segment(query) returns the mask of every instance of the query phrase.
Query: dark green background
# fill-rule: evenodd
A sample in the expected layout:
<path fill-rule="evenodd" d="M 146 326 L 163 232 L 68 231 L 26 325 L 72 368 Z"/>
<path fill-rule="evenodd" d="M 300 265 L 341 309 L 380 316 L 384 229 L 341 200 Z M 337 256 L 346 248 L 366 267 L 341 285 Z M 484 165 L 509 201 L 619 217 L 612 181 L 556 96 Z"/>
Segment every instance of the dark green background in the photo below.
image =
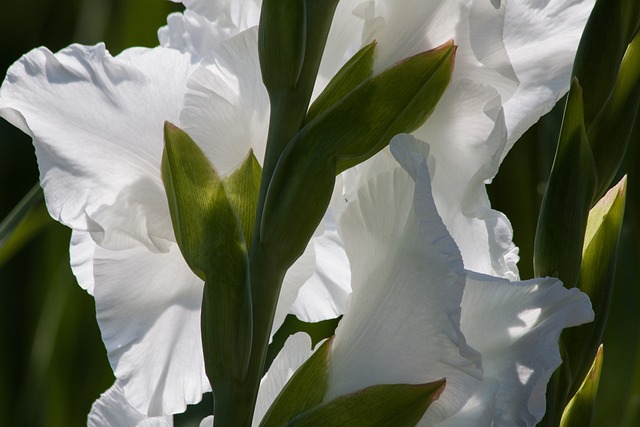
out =
<path fill-rule="evenodd" d="M 31 214 L 22 228 L 23 236 L 8 249 L 0 250 L 0 426 L 84 426 L 91 403 L 114 382 L 95 320 L 93 299 L 78 287 L 68 265 L 69 230 L 51 220 L 41 204 Z M 73 42 L 93 44 L 104 40 L 113 56 L 128 46 L 156 46 L 156 30 L 166 22 L 167 13 L 181 9 L 180 5 L 161 0 L 0 0 L 0 80 L 12 62 L 33 48 L 44 44 L 54 52 Z M 638 231 L 638 145 L 640 133 L 637 125 L 623 169 L 629 176 L 626 219 L 623 229 L 613 306 L 605 339 L 605 369 L 597 410 L 597 425 L 640 425 L 640 371 L 635 367 L 640 366 L 640 309 Z M 521 249 L 520 271 L 523 278 L 530 278 L 533 238 L 541 195 L 551 165 L 562 109 L 561 105 L 527 133 L 507 157 L 498 176 L 489 188 L 493 205 L 507 214 L 514 226 L 516 243 Z M 0 219 L 4 218 L 37 181 L 36 161 L 29 138 L 0 119 Z M 191 410 L 192 417 L 180 417 L 176 425 L 198 425 L 202 412 Z"/>

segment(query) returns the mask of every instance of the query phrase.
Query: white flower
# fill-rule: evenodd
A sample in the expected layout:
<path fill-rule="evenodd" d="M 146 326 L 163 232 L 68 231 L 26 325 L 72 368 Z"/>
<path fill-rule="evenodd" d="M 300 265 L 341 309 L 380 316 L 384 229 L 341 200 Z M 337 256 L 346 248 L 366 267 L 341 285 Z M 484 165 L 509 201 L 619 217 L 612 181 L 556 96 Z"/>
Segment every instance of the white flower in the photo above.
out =
<path fill-rule="evenodd" d="M 392 151 L 402 167 L 387 161 L 386 169 L 379 161 L 377 172 L 358 188 L 357 199 L 349 204 L 341 221 L 346 250 L 352 266 L 353 290 L 348 309 L 337 330 L 332 349 L 330 382 L 327 400 L 371 385 L 393 383 L 424 383 L 446 378 L 446 390 L 427 412 L 420 425 L 535 425 L 544 415 L 546 385 L 551 374 L 561 361 L 557 343 L 561 329 L 591 321 L 593 314 L 588 297 L 576 289 L 566 290 L 558 279 L 546 278 L 517 282 L 464 270 L 459 249 L 438 214 L 431 192 L 429 169 L 439 167 L 437 160 L 429 156 L 429 146 L 407 135 L 398 135 L 392 142 Z"/>
<path fill-rule="evenodd" d="M 348 309 L 337 330 L 330 356 L 329 389 L 325 401 L 377 384 L 411 383 L 416 384 L 446 379 L 445 391 L 427 411 L 419 426 L 534 426 L 544 415 L 546 386 L 550 376 L 561 361 L 557 342 L 562 329 L 591 321 L 593 314 L 588 297 L 576 289 L 567 290 L 558 279 L 544 278 L 518 282 L 464 270 L 460 251 L 438 214 L 433 197 L 429 169 L 440 166 L 429 154 L 429 146 L 408 135 L 398 135 L 390 144 L 399 165 L 384 152 L 372 159 L 370 177 L 360 180 L 355 200 L 350 202 L 341 218 L 340 226 L 351 265 L 353 290 Z M 309 339 L 295 335 L 287 343 L 262 382 L 254 422 L 256 426 L 285 383 L 311 352 Z M 201 425 L 211 426 L 210 418 Z"/>
<path fill-rule="evenodd" d="M 162 124 L 166 119 L 179 125 L 195 139 L 221 174 L 227 174 L 237 166 L 251 147 L 259 159 L 263 158 L 269 108 L 257 62 L 257 24 L 260 1 L 191 1 L 185 14 L 173 14 L 159 34 L 162 46 L 152 49 L 130 49 L 113 58 L 101 44 L 93 47 L 73 45 L 54 55 L 45 48 L 35 49 L 11 67 L 0 91 L 0 115 L 33 137 L 49 213 L 73 229 L 71 249 L 72 266 L 80 284 L 95 297 L 99 326 L 117 379 L 117 392 L 140 414 L 158 416 L 179 412 L 210 389 L 203 367 L 199 327 L 202 283 L 187 267 L 175 243 L 159 169 L 162 150 Z M 342 0 L 337 11 L 320 72 L 316 94 L 350 56 L 371 39 L 378 39 L 377 71 L 413 53 L 430 49 L 453 37 L 459 46 L 453 80 L 430 121 L 414 134 L 431 146 L 433 193 L 438 212 L 461 251 L 465 269 L 517 280 L 516 256 L 509 223 L 503 215 L 490 209 L 483 182 L 493 177 L 509 146 L 566 90 L 573 52 L 592 1 L 491 2 L 478 0 L 386 1 Z M 308 251 L 286 276 L 274 328 L 278 326 L 298 294 L 292 310 L 306 320 L 318 320 L 344 313 L 354 267 L 348 264 L 338 226 L 345 206 L 337 202 Z M 356 190 L 376 170 L 363 165 L 360 178 L 350 171 L 340 178 L 336 199 L 359 200 Z"/>

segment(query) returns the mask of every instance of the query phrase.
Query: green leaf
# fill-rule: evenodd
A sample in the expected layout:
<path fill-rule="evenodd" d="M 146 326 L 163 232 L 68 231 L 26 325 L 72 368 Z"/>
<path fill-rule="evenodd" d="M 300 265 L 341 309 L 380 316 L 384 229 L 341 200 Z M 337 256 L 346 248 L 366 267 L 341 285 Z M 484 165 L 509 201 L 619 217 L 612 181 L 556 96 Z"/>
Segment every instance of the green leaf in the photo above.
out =
<path fill-rule="evenodd" d="M 600 197 L 606 192 L 615 176 L 625 156 L 634 126 L 640 104 L 640 33 L 638 33 L 628 47 L 622 60 L 615 84 L 609 98 L 588 128 L 588 138 L 594 154 L 598 170 L 598 185 L 596 197 Z M 636 2 L 639 6 L 640 2 Z"/>
<path fill-rule="evenodd" d="M 366 160 L 388 145 L 391 138 L 398 133 L 411 132 L 424 123 L 433 110 L 448 85 L 453 69 L 456 48 L 451 41 L 435 49 L 408 58 L 378 75 L 364 81 L 348 94 L 301 129 L 287 146 L 278 163 L 267 192 L 260 232 L 261 241 L 279 254 L 290 265 L 302 253 L 328 206 L 337 173 Z"/>
<path fill-rule="evenodd" d="M 593 361 L 593 363 L 581 386 L 564 410 L 560 424 L 560 427 L 586 427 L 590 426 L 594 408 L 594 404 L 597 394 L 603 362 L 603 351 L 602 346 L 600 346 Z"/>
<path fill-rule="evenodd" d="M 269 93 L 286 89 L 290 90 L 296 87 L 302 69 L 305 56 L 307 28 L 306 0 L 265 0 L 262 5 L 259 27 L 259 55 L 263 81 Z"/>
<path fill-rule="evenodd" d="M 563 341 L 566 347 L 570 363 L 565 369 L 570 369 L 572 373 L 572 383 L 571 394 L 575 393 L 585 375 L 602 339 L 612 296 L 617 256 L 617 249 L 624 216 L 626 192 L 626 176 L 613 188 L 591 209 L 588 220 L 585 237 L 582 262 L 578 287 L 590 297 L 595 315 L 595 321 L 587 324 L 565 330 L 562 335 Z"/>
<path fill-rule="evenodd" d="M 39 184 L 37 182 L 31 189 L 22 199 L 0 223 L 0 248 L 3 247 L 14 231 L 18 226 L 32 210 L 43 201 L 43 192 Z"/>
<path fill-rule="evenodd" d="M 264 368 L 265 375 L 277 355 L 284 346 L 287 339 L 291 336 L 299 332 L 306 333 L 311 339 L 313 346 L 326 339 L 334 335 L 337 327 L 343 316 L 335 318 L 323 320 L 318 322 L 306 322 L 299 320 L 294 314 L 288 314 L 284 321 L 276 333 L 274 334 L 268 347 L 267 356 Z"/>
<path fill-rule="evenodd" d="M 573 70 L 573 75 L 578 78 L 585 92 L 585 100 L 584 113 L 586 128 L 588 128 L 600 110 L 606 103 L 614 86 L 617 77 L 620 64 L 628 45 L 636 33 L 640 22 L 640 3 L 636 0 L 598 0 L 595 5 L 587 23 L 577 52 Z"/>
<path fill-rule="evenodd" d="M 224 189 L 236 211 L 238 214 L 244 234 L 244 238 L 249 250 L 255 220 L 262 169 L 252 150 L 251 150 L 242 165 L 228 177 L 223 180 Z"/>
<path fill-rule="evenodd" d="M 230 380 L 241 381 L 246 374 L 251 347 L 252 333 L 252 315 L 247 248 L 239 218 L 225 191 L 223 183 L 200 148 L 184 131 L 167 122 L 165 126 L 165 148 L 162 164 L 162 175 L 168 199 L 173 226 L 178 244 L 185 259 L 193 271 L 205 280 L 202 308 L 202 333 L 206 372 L 214 386 L 214 395 L 219 384 L 222 388 Z"/>
<path fill-rule="evenodd" d="M 324 398 L 328 387 L 328 373 L 331 347 L 333 338 L 329 338 L 320 347 L 294 374 L 277 397 L 263 418 L 260 427 L 281 427 L 297 415 L 313 408 L 320 404 Z"/>
<path fill-rule="evenodd" d="M 16 253 L 21 248 L 40 232 L 47 225 L 51 223 L 51 219 L 47 213 L 43 203 L 43 192 L 38 182 L 32 188 L 0 223 L 0 267 Z"/>
<path fill-rule="evenodd" d="M 365 46 L 350 59 L 338 72 L 331 80 L 327 86 L 310 107 L 306 119 L 306 124 L 330 107 L 349 93 L 361 83 L 372 75 L 373 69 L 373 65 L 377 42 L 375 41 Z"/>
<path fill-rule="evenodd" d="M 536 233 L 534 248 L 534 268 L 536 276 L 555 276 L 561 279 L 566 287 L 570 288 L 576 285 L 581 262 L 583 241 L 588 215 L 594 195 L 596 184 L 596 171 L 593 157 L 584 129 L 582 90 L 577 80 L 574 79 L 570 90 L 553 166 L 542 202 Z"/>
<path fill-rule="evenodd" d="M 412 426 L 418 423 L 432 402 L 438 399 L 445 387 L 446 382 L 444 379 L 431 383 L 415 385 L 405 384 L 375 385 L 345 396 L 339 397 L 294 418 L 285 426 L 292 427 L 316 426 L 333 427 L 349 426 L 354 427 L 379 427 Z"/>

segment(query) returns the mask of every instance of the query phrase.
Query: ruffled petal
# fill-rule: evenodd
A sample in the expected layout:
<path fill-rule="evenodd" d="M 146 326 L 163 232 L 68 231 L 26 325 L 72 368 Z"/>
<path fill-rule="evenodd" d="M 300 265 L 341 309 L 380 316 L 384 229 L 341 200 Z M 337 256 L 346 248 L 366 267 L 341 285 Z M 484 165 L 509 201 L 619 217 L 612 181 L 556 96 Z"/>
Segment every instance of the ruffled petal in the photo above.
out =
<path fill-rule="evenodd" d="M 220 35 L 221 30 L 205 17 L 187 9 L 184 13 L 172 13 L 167 18 L 167 25 L 158 29 L 158 38 L 161 46 L 193 54 L 199 59 L 206 57 L 219 43 L 227 39 L 227 31 L 223 31 Z"/>
<path fill-rule="evenodd" d="M 408 0 L 400 3 L 390 0 L 365 1 L 361 0 L 345 0 L 340 2 L 332 26 L 321 72 L 331 77 L 339 67 L 363 45 L 375 40 L 378 44 L 375 60 L 374 71 L 379 72 L 405 58 L 436 47 L 450 39 L 459 47 L 456 56 L 456 74 L 463 78 L 472 78 L 493 86 L 504 96 L 515 92 L 517 80 L 502 40 L 502 30 L 505 12 L 504 7 L 496 7 L 483 1 L 453 0 L 439 0 L 427 2 L 420 0 Z"/>
<path fill-rule="evenodd" d="M 237 33 L 258 24 L 260 14 L 261 0 L 219 0 L 215 1 L 207 0 L 183 0 L 179 2 L 184 4 L 188 10 L 196 12 L 222 28 L 228 28 L 230 31 L 234 29 Z"/>
<path fill-rule="evenodd" d="M 349 302 L 349 307 L 337 330 L 333 348 L 328 399 L 372 385 L 384 383 L 422 383 L 447 378 L 445 393 L 430 408 L 422 422 L 429 424 L 445 419 L 461 408 L 479 384 L 482 377 L 477 353 L 467 345 L 459 329 L 460 305 L 465 277 L 458 249 L 438 216 L 428 187 L 415 194 L 425 209 L 430 208 L 432 216 L 418 221 L 414 212 L 414 183 L 402 167 L 378 174 L 358 190 L 357 200 L 349 205 L 340 221 L 347 253 L 351 264 L 353 293 Z M 410 162 L 420 161 L 419 157 L 409 156 L 398 160 Z M 424 163 L 420 178 L 429 179 Z"/>
<path fill-rule="evenodd" d="M 73 230 L 71 235 L 70 252 L 70 265 L 79 285 L 91 295 L 94 296 L 94 278 L 93 263 L 95 250 L 97 245 L 93 240 L 88 232 L 77 231 Z"/>
<path fill-rule="evenodd" d="M 169 427 L 173 426 L 173 421 L 171 416 L 149 418 L 137 411 L 129 405 L 125 397 L 124 392 L 118 381 L 113 386 L 100 396 L 100 398 L 92 405 L 87 422 L 88 427 Z"/>
<path fill-rule="evenodd" d="M 502 39 L 506 11 L 504 3 L 480 1 L 435 1 L 426 3 L 420 0 L 405 2 L 348 0 L 340 2 L 321 68 L 321 78 L 316 92 L 361 45 L 375 39 L 378 43 L 374 70 L 379 71 L 406 57 L 432 48 L 452 38 L 458 47 L 452 81 L 429 120 L 413 134 L 430 145 L 432 155 L 444 169 L 460 171 L 455 176 L 435 170 L 432 176 L 435 200 L 442 218 L 460 247 L 466 268 L 484 273 L 517 279 L 517 249 L 513 243 L 511 226 L 504 215 L 492 210 L 484 187 L 484 181 L 489 180 L 495 175 L 504 152 L 506 132 L 500 107 L 501 100 L 511 97 L 516 90 L 518 82 Z"/>
<path fill-rule="evenodd" d="M 500 107 L 500 99 L 493 88 L 474 84 L 467 80 L 456 83 L 450 87 L 435 112 L 423 127 L 414 134 L 428 143 L 431 149 L 430 170 L 433 182 L 433 191 L 438 211 L 461 251 L 466 269 L 516 280 L 519 276 L 517 267 L 518 251 L 514 244 L 511 224 L 503 214 L 492 209 L 485 186 L 497 173 L 505 147 L 506 133 L 503 113 Z"/>
<path fill-rule="evenodd" d="M 158 29 L 158 36 L 161 46 L 172 48 L 184 52 L 190 52 L 200 59 L 207 56 L 217 45 L 245 30 L 257 25 L 259 21 L 261 0 L 249 0 L 217 1 L 188 0 L 183 2 L 188 8 L 182 13 L 174 13 L 169 15 L 167 19 L 167 25 Z"/>
<path fill-rule="evenodd" d="M 129 49 L 113 59 L 101 44 L 93 47 L 73 45 L 54 55 L 45 48 L 33 50 L 11 67 L 0 92 L 0 114 L 33 137 L 48 209 L 52 217 L 76 230 L 89 231 L 93 239 L 102 246 L 114 249 L 131 247 L 141 244 L 156 252 L 166 251 L 173 235 L 159 169 L 163 145 L 162 129 L 165 120 L 177 122 L 187 77 L 191 70 L 189 57 L 169 49 Z"/>
<path fill-rule="evenodd" d="M 96 311 L 99 324 L 112 368 L 130 403 L 138 412 L 151 416 L 183 412 L 187 405 L 199 402 L 202 394 L 211 389 L 204 370 L 200 329 L 200 314 L 203 286 L 201 280 L 191 272 L 175 244 L 170 247 L 168 252 L 160 254 L 150 252 L 143 247 L 117 251 L 110 251 L 96 246 L 94 263 Z"/>
<path fill-rule="evenodd" d="M 505 104 L 506 123 L 509 134 L 506 153 L 527 129 L 552 108 L 558 99 L 568 91 L 573 63 L 578 44 L 588 17 L 594 4 L 594 0 L 537 0 L 526 2 L 509 1 L 507 5 L 504 32 L 504 42 L 520 84 L 516 93 Z"/>
<path fill-rule="evenodd" d="M 484 377 L 498 379 L 500 386 L 497 393 L 494 420 L 498 425 L 535 425 L 544 416 L 546 387 L 552 373 L 561 363 L 558 341 L 562 329 L 592 321 L 594 316 L 588 297 L 577 289 L 565 289 L 559 280 L 552 278 L 535 279 L 517 283 L 473 273 L 469 273 L 462 302 L 462 313 L 461 328 L 470 345 L 481 352 Z"/>

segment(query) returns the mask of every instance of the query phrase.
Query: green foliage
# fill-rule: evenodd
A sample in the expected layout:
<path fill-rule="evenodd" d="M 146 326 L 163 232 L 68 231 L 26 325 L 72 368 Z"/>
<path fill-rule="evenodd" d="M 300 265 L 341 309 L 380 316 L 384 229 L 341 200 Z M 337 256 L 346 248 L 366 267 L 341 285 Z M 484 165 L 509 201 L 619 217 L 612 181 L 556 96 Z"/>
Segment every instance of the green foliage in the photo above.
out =
<path fill-rule="evenodd" d="M 603 362 L 603 351 L 602 346 L 600 346 L 593 361 L 592 365 L 582 384 L 565 409 L 561 418 L 560 427 L 589 427 L 591 424 L 595 400 L 598 390 Z"/>
<path fill-rule="evenodd" d="M 581 263 L 583 240 L 589 211 L 594 194 L 596 182 L 596 173 L 594 159 L 588 143 L 584 126 L 582 89 L 575 78 L 570 90 L 553 166 L 545 194 L 542 201 L 536 234 L 534 261 L 535 276 L 555 276 L 561 279 L 566 287 L 570 288 L 576 286 Z"/>
<path fill-rule="evenodd" d="M 322 344 L 318 350 L 296 371 L 279 394 L 263 418 L 260 427 L 281 427 L 294 417 L 319 405 L 325 397 L 328 385 L 328 376 L 332 337 Z"/>
<path fill-rule="evenodd" d="M 313 103 L 310 107 L 305 119 L 305 123 L 309 122 L 339 101 L 354 89 L 361 83 L 372 75 L 374 59 L 377 43 L 375 41 L 365 46 L 345 64 L 331 80 L 323 91 Z"/>
<path fill-rule="evenodd" d="M 372 386 L 348 395 L 342 396 L 330 401 L 296 417 L 286 424 L 287 427 L 312 427 L 316 426 L 337 427 L 345 426 L 362 427 L 380 427 L 409 426 L 416 425 L 428 408 L 443 393 L 446 383 L 445 379 L 431 383 L 415 385 L 405 384 L 393 384 Z"/>
<path fill-rule="evenodd" d="M 577 77 L 585 92 L 585 123 L 588 128 L 609 98 L 618 77 L 619 68 L 627 47 L 638 30 L 640 23 L 640 3 L 635 0 L 598 0 L 589 18 L 577 52 L 573 70 L 573 76 Z"/>
<path fill-rule="evenodd" d="M 0 266 L 16 252 L 42 230 L 48 223 L 49 218 L 42 204 L 43 200 L 43 193 L 39 184 L 36 184 L 13 209 L 5 219 L 0 222 Z"/>
<path fill-rule="evenodd" d="M 449 42 L 440 47 L 408 58 L 378 75 L 367 79 L 333 105 L 302 128 L 287 146 L 280 159 L 270 183 L 261 220 L 260 240 L 285 259 L 288 267 L 300 256 L 325 212 L 333 190 L 336 174 L 369 158 L 384 148 L 395 134 L 412 131 L 422 124 L 432 112 L 448 84 L 454 66 L 455 46 Z"/>
<path fill-rule="evenodd" d="M 250 249 L 250 244 L 253 232 L 262 170 L 252 150 L 249 154 L 241 166 L 228 177 L 223 179 L 223 183 L 225 191 L 228 196 L 238 215 L 248 249 Z"/>
<path fill-rule="evenodd" d="M 248 368 L 252 337 L 252 314 L 248 258 L 248 254 L 240 219 L 225 190 L 223 183 L 200 148 L 186 133 L 170 123 L 165 123 L 165 148 L 162 164 L 162 174 L 177 242 L 185 259 L 193 271 L 206 281 L 202 304 L 202 335 L 206 371 L 213 385 L 216 401 L 223 402 L 224 393 L 216 393 L 217 386 L 224 387 L 230 382 L 243 380 Z M 243 180 L 251 183 L 254 179 L 251 164 L 253 160 L 249 156 L 246 166 L 239 171 L 250 174 L 247 180 L 235 177 L 231 181 L 233 189 L 244 188 Z"/>
<path fill-rule="evenodd" d="M 306 53 L 307 21 L 306 4 L 305 0 L 265 0 L 262 5 L 259 29 L 259 53 L 263 82 L 270 93 L 288 90 L 294 90 L 301 75 Z"/>
<path fill-rule="evenodd" d="M 628 47 L 620 65 L 619 72 L 609 98 L 588 127 L 588 139 L 593 151 L 598 171 L 598 185 L 595 201 L 606 192 L 617 173 L 627 150 L 640 104 L 640 33 L 638 33 Z"/>
<path fill-rule="evenodd" d="M 331 24 L 339 0 L 266 0 L 262 5 L 259 32 L 259 53 L 262 76 L 270 98 L 271 114 L 266 154 L 263 165 L 264 175 L 258 206 L 262 206 L 270 178 L 282 152 L 293 136 L 301 128 L 307 111 Z M 256 217 L 261 218 L 261 209 Z"/>
<path fill-rule="evenodd" d="M 561 339 L 566 364 L 555 373 L 548 388 L 547 413 L 542 425 L 555 425 L 559 422 L 557 410 L 575 390 L 585 374 L 587 365 L 602 337 L 613 292 L 616 251 L 622 220 L 624 201 L 612 210 L 611 218 L 601 224 L 595 218 L 592 229 L 586 229 L 588 209 L 607 191 L 625 156 L 640 104 L 640 2 L 626 0 L 600 1 L 596 3 L 581 40 L 574 66 L 574 79 L 567 103 L 563 125 L 551 175 L 543 200 L 536 235 L 534 253 L 534 267 L 537 275 L 553 275 L 559 277 L 567 287 L 577 286 L 592 298 L 596 319 L 593 324 L 564 332 Z M 571 144 L 565 143 L 572 137 L 567 137 L 566 127 L 580 130 L 580 136 Z M 582 252 L 585 230 L 587 237 Z"/>
<path fill-rule="evenodd" d="M 571 394 L 575 393 L 586 374 L 600 344 L 606 323 L 613 289 L 618 243 L 624 215 L 626 188 L 626 177 L 618 185 L 613 188 L 591 209 L 587 226 L 583 251 L 583 256 L 578 287 L 590 297 L 595 315 L 595 320 L 588 324 L 569 329 L 563 332 L 562 338 L 570 358 L 569 366 L 562 369 L 570 368 L 572 381 Z"/>

